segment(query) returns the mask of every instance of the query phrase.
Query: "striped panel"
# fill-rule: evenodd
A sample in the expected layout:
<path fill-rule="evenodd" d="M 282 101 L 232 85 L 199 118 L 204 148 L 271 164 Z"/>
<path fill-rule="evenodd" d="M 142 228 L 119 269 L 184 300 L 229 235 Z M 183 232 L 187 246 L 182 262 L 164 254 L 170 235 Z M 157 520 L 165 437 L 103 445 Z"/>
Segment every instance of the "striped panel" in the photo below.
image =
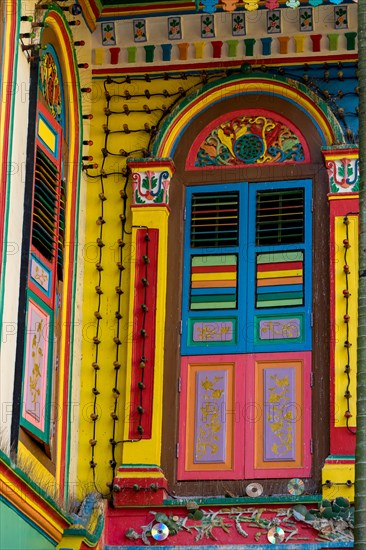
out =
<path fill-rule="evenodd" d="M 237 255 L 216 255 L 214 256 L 194 256 L 191 260 L 191 274 L 190 305 L 190 310 L 225 309 L 235 309 L 237 306 Z"/>
<path fill-rule="evenodd" d="M 66 182 L 63 180 L 61 180 L 60 189 L 60 196 L 59 219 L 58 247 L 57 263 L 58 275 L 58 279 L 62 281 L 63 279 L 64 250 L 65 242 L 65 217 L 66 195 Z"/>
<path fill-rule="evenodd" d="M 304 297 L 304 279 L 303 275 L 304 269 L 303 252 L 299 251 L 289 252 L 282 252 L 267 254 L 257 254 L 257 266 L 256 279 L 257 283 L 256 294 L 256 308 L 266 308 L 286 306 L 296 306 L 303 305 Z"/>
<path fill-rule="evenodd" d="M 261 246 L 285 244 L 292 244 L 304 242 L 305 230 L 304 221 L 305 217 L 304 206 L 304 188 L 298 189 L 282 189 L 258 191 L 256 198 L 256 245 Z"/>
<path fill-rule="evenodd" d="M 36 155 L 35 176 L 35 182 L 33 202 L 32 231 L 32 244 L 36 249 L 40 251 L 47 260 L 51 261 L 54 256 L 56 245 L 56 221 L 58 201 L 58 181 L 59 175 L 56 168 L 42 151 L 37 147 Z"/>
<path fill-rule="evenodd" d="M 238 245 L 239 231 L 239 192 L 203 193 L 192 194 L 191 215 L 191 233 L 190 235 L 192 248 L 205 247 L 219 247 L 234 246 Z"/>

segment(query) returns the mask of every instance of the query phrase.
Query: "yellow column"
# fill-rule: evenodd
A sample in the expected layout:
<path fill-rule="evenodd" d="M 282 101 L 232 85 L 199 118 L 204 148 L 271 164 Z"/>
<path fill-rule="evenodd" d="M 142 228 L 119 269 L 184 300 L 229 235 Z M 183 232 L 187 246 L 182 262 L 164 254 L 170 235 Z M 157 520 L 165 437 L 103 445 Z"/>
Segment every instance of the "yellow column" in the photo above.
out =
<path fill-rule="evenodd" d="M 141 335 L 139 331 L 128 344 L 127 353 L 127 362 L 126 397 L 128 402 L 129 388 L 131 397 L 136 395 L 136 381 L 140 379 L 139 372 L 132 372 L 132 368 L 144 370 L 145 379 L 152 375 L 152 401 L 144 397 L 144 391 L 149 388 L 142 389 L 142 412 L 135 432 L 130 433 L 133 426 L 131 414 L 139 415 L 138 406 L 135 397 L 136 411 L 133 404 L 126 411 L 124 437 L 128 442 L 123 445 L 123 464 L 132 464 L 160 465 L 162 430 L 162 408 L 164 351 L 165 311 L 167 276 L 167 246 L 169 207 L 169 187 L 174 168 L 170 160 L 141 159 L 128 161 L 128 166 L 132 173 L 133 196 L 131 209 L 132 213 L 132 250 L 136 251 L 135 261 L 131 267 L 129 317 L 131 324 L 136 316 L 136 299 L 141 278 L 135 279 L 141 258 L 138 241 L 142 232 L 155 237 L 150 242 L 150 247 L 157 247 L 152 252 L 156 260 L 148 266 L 157 272 L 151 275 L 156 278 L 155 297 L 154 327 L 147 329 L 155 331 L 155 339 L 153 357 L 147 357 L 145 362 L 139 358 L 138 365 L 134 363 L 134 354 L 139 356 L 138 341 Z M 146 435 L 145 426 L 150 424 L 150 428 Z"/>

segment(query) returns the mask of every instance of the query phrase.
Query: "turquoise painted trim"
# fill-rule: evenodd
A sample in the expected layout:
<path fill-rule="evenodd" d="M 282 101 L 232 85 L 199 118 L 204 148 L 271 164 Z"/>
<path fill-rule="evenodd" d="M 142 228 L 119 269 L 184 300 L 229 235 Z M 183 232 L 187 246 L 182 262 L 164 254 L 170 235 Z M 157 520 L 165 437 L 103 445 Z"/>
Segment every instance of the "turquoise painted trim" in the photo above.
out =
<path fill-rule="evenodd" d="M 24 521 L 31 527 L 38 532 L 48 541 L 52 544 L 53 544 L 57 545 L 57 540 L 51 537 L 42 530 L 37 524 L 33 522 L 9 501 L 2 495 L 0 493 L 0 501 L 2 502 L 11 509 Z"/>
<path fill-rule="evenodd" d="M 253 498 L 248 497 L 228 498 L 221 497 L 211 498 L 169 499 L 165 499 L 163 502 L 164 506 L 177 507 L 186 505 L 193 500 L 200 506 L 230 506 L 246 504 L 252 505 L 263 504 L 274 504 L 287 505 L 308 503 L 310 504 L 317 503 L 322 501 L 322 495 L 318 494 L 316 495 L 296 496 L 290 495 L 264 496 Z"/>
<path fill-rule="evenodd" d="M 321 110 L 327 119 L 332 121 L 332 127 L 336 141 L 342 144 L 346 142 L 341 128 L 337 120 L 331 110 L 327 107 L 326 103 L 304 85 L 295 80 L 280 76 L 267 74 L 265 76 L 250 72 L 246 74 L 234 75 L 223 80 L 216 81 L 205 86 L 199 91 L 186 97 L 173 111 L 165 120 L 152 145 L 152 156 L 157 156 L 159 147 L 164 138 L 166 133 L 176 119 L 178 120 L 182 111 L 191 103 L 195 102 L 200 97 L 207 93 L 230 83 L 243 82 L 243 91 L 238 91 L 230 96 L 218 99 L 211 103 L 207 102 L 205 106 L 194 116 L 190 117 L 184 128 L 181 131 L 172 147 L 171 156 L 173 156 L 175 150 L 183 133 L 192 122 L 196 118 L 209 108 L 221 101 L 240 96 L 249 95 L 268 95 L 267 91 L 260 91 L 260 85 L 257 92 L 245 92 L 245 80 L 272 81 L 286 84 L 308 96 Z M 282 95 L 272 93 L 271 97 L 278 97 L 286 100 L 293 104 L 310 118 L 317 129 L 322 139 L 323 145 L 326 146 L 326 141 L 322 130 L 307 110 L 297 104 L 292 100 L 286 97 L 286 94 Z M 236 89 L 240 90 L 239 85 Z"/>
<path fill-rule="evenodd" d="M 351 462 L 356 460 L 354 455 L 329 455 L 326 460 L 346 460 Z"/>
<path fill-rule="evenodd" d="M 9 194 L 11 175 L 11 171 L 9 171 L 5 185 L 6 203 L 5 201 L 4 229 L 3 238 L 4 248 L 2 252 L 2 267 L 0 275 L 0 322 L 2 323 L 3 316 L 4 298 L 5 287 L 4 280 L 6 271 L 7 257 L 6 244 L 8 241 L 10 204 L 9 203 Z M 18 38 L 20 30 L 20 19 L 19 15 L 21 10 L 21 0 L 17 0 L 17 9 L 15 14 L 11 14 L 11 16 L 16 18 L 17 22 L 14 39 L 14 56 L 13 77 L 12 79 L 15 84 L 17 83 L 18 63 Z M 8 130 L 9 142 L 8 157 L 7 162 L 11 162 L 13 150 L 14 111 L 16 94 L 12 94 L 10 101 L 11 101 L 10 121 Z M 5 10 L 5 25 L 6 21 L 7 10 Z"/>

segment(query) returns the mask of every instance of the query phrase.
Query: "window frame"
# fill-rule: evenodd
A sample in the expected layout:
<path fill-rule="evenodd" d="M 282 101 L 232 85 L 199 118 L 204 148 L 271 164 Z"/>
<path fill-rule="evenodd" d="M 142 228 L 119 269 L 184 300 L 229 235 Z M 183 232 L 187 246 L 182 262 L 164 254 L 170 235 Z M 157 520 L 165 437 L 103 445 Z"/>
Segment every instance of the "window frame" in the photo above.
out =
<path fill-rule="evenodd" d="M 312 298 L 312 179 L 292 179 L 287 181 L 245 182 L 231 184 L 194 186 L 186 188 L 186 197 L 184 239 L 184 263 L 182 293 L 182 322 L 181 355 L 198 355 L 260 352 L 299 351 L 310 350 L 312 345 L 311 324 Z M 280 245 L 272 248 L 278 252 L 304 250 L 304 304 L 299 306 L 268 308 L 255 308 L 256 253 L 272 251 L 271 246 L 255 246 L 255 227 L 256 217 L 255 200 L 257 191 L 272 189 L 284 189 L 289 187 L 294 189 L 300 187 L 304 189 L 304 203 L 305 213 L 304 217 L 305 233 L 304 243 Z M 239 191 L 239 246 L 217 248 L 197 248 L 190 245 L 192 195 L 200 193 L 209 193 L 213 189 L 217 192 Z M 189 306 L 191 267 L 191 258 L 203 254 L 211 255 L 228 254 L 236 254 L 238 259 L 237 268 L 237 308 L 224 310 L 218 309 L 198 310 L 192 311 Z M 288 339 L 261 341 L 256 341 L 257 328 L 256 321 L 261 316 L 270 319 L 280 315 L 289 318 L 298 315 L 303 332 L 293 343 Z M 193 323 L 200 318 L 214 321 L 218 319 L 232 320 L 236 323 L 237 339 L 234 343 L 213 342 L 209 344 L 192 343 Z M 247 210 L 245 204 L 250 205 Z"/>

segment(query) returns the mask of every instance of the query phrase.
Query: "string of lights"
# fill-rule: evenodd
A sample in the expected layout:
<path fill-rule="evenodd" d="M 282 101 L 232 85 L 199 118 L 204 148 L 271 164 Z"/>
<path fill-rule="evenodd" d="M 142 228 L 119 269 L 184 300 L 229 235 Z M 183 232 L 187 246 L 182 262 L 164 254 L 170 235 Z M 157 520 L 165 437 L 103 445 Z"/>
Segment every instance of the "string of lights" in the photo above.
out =
<path fill-rule="evenodd" d="M 343 220 L 346 231 L 346 237 L 343 241 L 344 253 L 344 264 L 343 269 L 345 277 L 345 289 L 342 291 L 345 299 L 345 313 L 343 318 L 346 329 L 346 338 L 344 345 L 347 355 L 347 361 L 344 372 L 345 372 L 347 379 L 346 392 L 345 390 L 344 396 L 346 400 L 347 408 L 344 414 L 346 421 L 346 426 L 348 431 L 353 434 L 357 433 L 349 426 L 349 422 L 352 415 L 350 408 L 350 401 L 352 397 L 350 391 L 351 379 L 350 375 L 351 369 L 350 362 L 351 364 L 350 349 L 352 345 L 349 339 L 349 335 L 350 331 L 349 326 L 350 322 L 349 307 L 349 299 L 351 295 L 349 289 L 349 284 L 350 268 L 348 264 L 348 251 L 350 247 L 349 238 L 349 227 L 350 221 L 348 215 L 346 215 Z"/>
<path fill-rule="evenodd" d="M 148 311 L 147 302 L 147 293 L 149 285 L 148 269 L 150 261 L 149 256 L 149 246 L 150 238 L 148 228 L 144 237 L 145 243 L 145 255 L 141 256 L 144 263 L 144 276 L 141 281 L 142 285 L 143 285 L 144 295 L 143 303 L 141 305 L 142 315 L 142 319 L 140 332 L 141 340 L 141 348 L 140 367 L 141 375 L 140 380 L 137 385 L 139 390 L 139 403 L 136 408 L 137 413 L 139 418 L 138 423 L 137 430 L 141 438 L 144 432 L 143 424 L 142 420 L 144 412 L 144 408 L 143 397 L 145 386 L 144 380 L 145 376 L 145 370 L 148 359 L 146 355 L 145 347 L 147 334 L 146 325 L 146 320 Z"/>
<path fill-rule="evenodd" d="M 344 128 L 347 139 L 349 143 L 353 143 L 357 142 L 357 138 L 347 123 L 346 117 L 358 117 L 358 107 L 356 106 L 354 112 L 347 112 L 339 105 L 339 101 L 348 96 L 352 96 L 356 98 L 359 96 L 359 87 L 355 86 L 354 91 L 344 93 L 340 88 L 336 93 L 332 93 L 321 85 L 321 83 L 331 83 L 337 81 L 346 81 L 348 78 L 345 74 L 343 62 L 338 62 L 332 65 L 328 63 L 323 63 L 323 77 L 313 76 L 309 74 L 310 67 L 307 63 L 303 65 L 304 74 L 299 78 L 299 71 L 292 71 L 281 67 L 277 68 L 271 68 L 271 72 L 276 72 L 281 75 L 296 79 L 302 81 L 306 86 L 317 94 L 321 98 L 325 101 Z M 338 72 L 336 76 L 330 76 L 330 69 L 334 69 Z M 347 67 L 355 69 L 358 65 L 352 64 Z"/>
<path fill-rule="evenodd" d="M 350 480 L 348 480 L 344 482 L 334 482 L 330 480 L 326 480 L 322 485 L 324 487 L 330 488 L 334 486 L 344 486 L 351 487 L 355 485 L 355 483 Z"/>

